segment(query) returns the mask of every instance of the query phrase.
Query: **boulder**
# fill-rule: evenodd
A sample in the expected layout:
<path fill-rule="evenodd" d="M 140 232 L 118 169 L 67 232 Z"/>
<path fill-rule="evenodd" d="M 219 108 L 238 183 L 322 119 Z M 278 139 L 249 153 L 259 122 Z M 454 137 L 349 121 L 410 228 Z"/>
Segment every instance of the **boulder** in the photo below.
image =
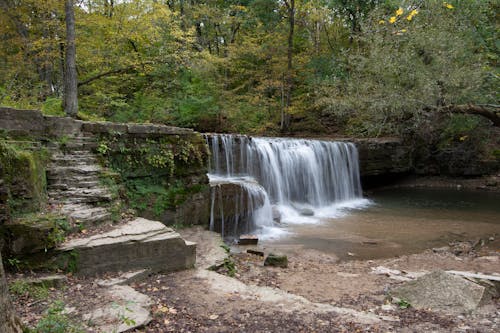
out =
<path fill-rule="evenodd" d="M 186 269 L 194 266 L 196 254 L 196 244 L 184 241 L 178 233 L 160 222 L 138 218 L 108 232 L 85 238 L 71 240 L 59 246 L 61 265 L 74 268 L 81 275 L 96 275 L 110 272 L 127 271 L 139 269 L 149 269 L 154 272 L 166 272 Z"/>
<path fill-rule="evenodd" d="M 270 253 L 266 258 L 264 262 L 264 266 L 272 266 L 276 267 L 287 268 L 288 266 L 288 260 L 286 255 L 279 255 L 271 253 Z"/>
<path fill-rule="evenodd" d="M 488 301 L 491 296 L 487 291 L 485 287 L 459 276 L 442 271 L 435 271 L 418 278 L 413 281 L 406 282 L 391 291 L 391 296 L 398 298 L 410 304 L 417 309 L 430 309 L 434 311 L 440 311 L 453 314 L 465 313 L 473 311 Z"/>

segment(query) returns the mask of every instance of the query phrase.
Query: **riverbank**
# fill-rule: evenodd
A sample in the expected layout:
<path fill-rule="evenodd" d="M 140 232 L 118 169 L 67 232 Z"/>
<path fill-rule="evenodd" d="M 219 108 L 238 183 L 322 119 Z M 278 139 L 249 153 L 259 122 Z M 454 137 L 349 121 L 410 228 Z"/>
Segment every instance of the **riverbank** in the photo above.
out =
<path fill-rule="evenodd" d="M 151 298 L 151 322 L 134 332 L 353 332 L 357 331 L 378 332 L 409 332 L 426 330 L 444 332 L 497 332 L 500 326 L 500 301 L 495 298 L 474 312 L 457 315 L 413 308 L 391 303 L 388 291 L 403 282 L 396 276 L 407 276 L 438 270 L 472 271 L 487 274 L 500 274 L 500 241 L 497 235 L 493 235 L 482 243 L 466 242 L 435 250 L 430 249 L 420 253 L 378 260 L 356 260 L 340 261 L 337 256 L 306 249 L 298 249 L 287 252 L 289 265 L 285 268 L 263 266 L 264 257 L 246 253 L 247 247 L 237 247 L 226 261 L 217 236 L 200 228 L 180 230 L 184 238 L 198 243 L 198 262 L 195 269 L 169 274 L 156 274 L 139 281 L 131 282 L 130 286 Z M 96 279 L 81 278 L 66 274 L 65 288 L 50 288 L 45 299 L 37 299 L 27 294 L 14 296 L 16 310 L 24 322 L 32 326 L 43 316 L 47 306 L 57 300 L 64 302 L 68 311 L 67 318 L 82 326 L 86 332 L 94 332 L 91 321 L 84 321 L 76 315 L 75 307 L 90 308 L 103 302 Z M 219 263 L 226 275 L 206 270 L 209 265 Z M 228 269 L 234 263 L 235 277 L 227 276 Z M 11 286 L 19 276 L 11 273 L 8 277 Z M 256 247 L 267 255 L 273 249 Z M 396 273 L 380 273 L 380 267 Z"/>

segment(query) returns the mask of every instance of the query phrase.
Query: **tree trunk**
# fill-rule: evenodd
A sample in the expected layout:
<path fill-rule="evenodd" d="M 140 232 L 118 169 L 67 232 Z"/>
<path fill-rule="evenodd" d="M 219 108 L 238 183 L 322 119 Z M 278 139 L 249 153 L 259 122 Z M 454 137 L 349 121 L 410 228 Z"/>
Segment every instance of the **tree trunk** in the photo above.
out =
<path fill-rule="evenodd" d="M 8 288 L 3 268 L 1 254 L 0 255 L 0 332 L 5 333 L 21 333 L 22 329 L 18 319 L 15 316 L 12 309 L 13 309 L 9 296 Z M 3 244 L 3 239 L 0 239 L 0 249 Z"/>
<path fill-rule="evenodd" d="M 74 0 L 65 0 L 65 11 L 66 33 L 66 45 L 65 52 L 66 50 L 64 78 L 64 96 L 63 105 L 66 114 L 71 117 L 76 117 L 78 112 L 77 82 L 76 59 L 75 30 Z"/>
<path fill-rule="evenodd" d="M 288 15 L 289 30 L 288 39 L 287 62 L 286 89 L 286 96 L 285 104 L 288 109 L 292 104 L 293 80 L 293 43 L 295 23 L 295 0 L 289 0 L 284 2 L 286 4 Z M 284 113 L 282 119 L 282 123 L 281 130 L 285 130 L 289 127 L 290 123 L 290 114 Z"/>

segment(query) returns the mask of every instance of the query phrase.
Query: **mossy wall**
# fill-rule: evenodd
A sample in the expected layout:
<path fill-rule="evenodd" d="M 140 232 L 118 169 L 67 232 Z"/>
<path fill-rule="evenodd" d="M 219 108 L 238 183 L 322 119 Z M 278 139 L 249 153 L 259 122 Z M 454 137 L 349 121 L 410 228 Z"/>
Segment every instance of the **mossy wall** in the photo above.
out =
<path fill-rule="evenodd" d="M 198 133 L 181 129 L 159 132 L 157 125 L 134 125 L 134 130 L 130 134 L 130 128 L 126 131 L 119 127 L 108 128 L 108 132 L 99 127 L 99 139 L 96 151 L 102 158 L 104 164 L 119 175 L 118 183 L 122 185 L 122 197 L 128 206 L 136 210 L 139 215 L 148 218 L 159 220 L 169 225 L 207 224 L 209 217 L 208 197 L 209 189 L 207 175 L 208 150 L 204 138 Z"/>
<path fill-rule="evenodd" d="M 46 178 L 45 174 L 48 157 L 47 151 L 35 142 L 25 141 L 14 141 L 4 138 L 0 138 L 0 177 L 4 194 L 2 197 L 7 202 L 0 203 L 11 214 L 16 215 L 35 212 L 41 209 L 44 205 L 46 201 Z"/>

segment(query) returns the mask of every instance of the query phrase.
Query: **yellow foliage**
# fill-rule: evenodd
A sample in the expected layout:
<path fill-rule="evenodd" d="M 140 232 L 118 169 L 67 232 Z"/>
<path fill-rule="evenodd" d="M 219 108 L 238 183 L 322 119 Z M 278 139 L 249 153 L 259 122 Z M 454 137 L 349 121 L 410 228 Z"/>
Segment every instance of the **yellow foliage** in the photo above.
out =
<path fill-rule="evenodd" d="M 454 6 L 446 2 L 443 2 L 443 6 L 448 9 L 453 9 L 454 7 Z"/>
<path fill-rule="evenodd" d="M 389 21 L 392 25 L 393 24 L 396 22 L 397 18 L 395 16 L 391 16 L 393 17 L 390 17 Z"/>
<path fill-rule="evenodd" d="M 385 24 L 386 23 L 385 20 L 381 20 L 377 23 L 381 24 Z"/>
<path fill-rule="evenodd" d="M 401 16 L 403 13 L 404 11 L 400 6 L 396 12 L 395 11 L 396 16 Z"/>
<path fill-rule="evenodd" d="M 415 15 L 416 15 L 420 12 L 416 9 L 415 9 L 413 10 L 412 10 L 406 18 L 409 21 L 411 21 Z"/>

